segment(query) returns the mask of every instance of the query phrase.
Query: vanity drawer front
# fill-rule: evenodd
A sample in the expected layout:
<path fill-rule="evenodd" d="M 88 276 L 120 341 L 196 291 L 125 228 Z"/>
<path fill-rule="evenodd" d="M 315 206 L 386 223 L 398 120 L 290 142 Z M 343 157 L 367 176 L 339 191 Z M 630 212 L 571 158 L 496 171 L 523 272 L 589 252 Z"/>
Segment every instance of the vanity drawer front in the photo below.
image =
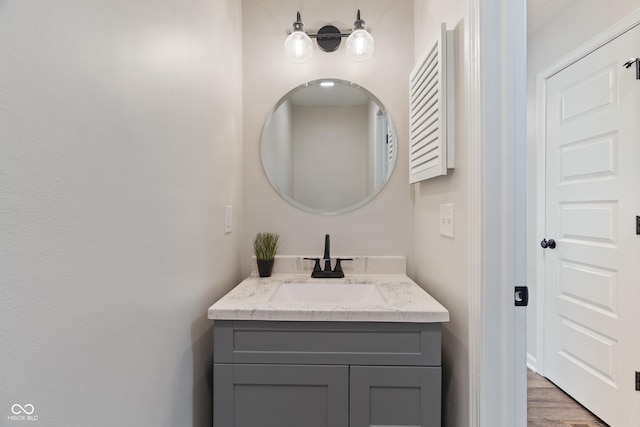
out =
<path fill-rule="evenodd" d="M 366 322 L 302 322 L 224 321 L 216 320 L 214 324 L 214 362 L 219 363 L 267 363 L 312 364 L 383 365 L 410 366 L 441 366 L 441 325 L 437 323 L 388 323 Z"/>

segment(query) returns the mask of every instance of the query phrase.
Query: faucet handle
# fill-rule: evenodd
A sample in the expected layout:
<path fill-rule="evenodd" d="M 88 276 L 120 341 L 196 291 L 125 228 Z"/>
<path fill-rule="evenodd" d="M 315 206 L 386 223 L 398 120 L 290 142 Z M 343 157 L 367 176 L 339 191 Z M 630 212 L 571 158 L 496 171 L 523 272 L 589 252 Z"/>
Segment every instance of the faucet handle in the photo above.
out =
<path fill-rule="evenodd" d="M 310 258 L 306 257 L 303 259 L 308 260 L 316 261 L 315 262 L 313 270 L 315 272 L 320 272 L 321 270 L 320 263 L 320 259 L 318 258 Z"/>
<path fill-rule="evenodd" d="M 353 261 L 353 258 L 336 258 L 336 262 L 335 267 L 333 271 L 336 272 L 343 272 L 341 264 L 342 261 Z"/>

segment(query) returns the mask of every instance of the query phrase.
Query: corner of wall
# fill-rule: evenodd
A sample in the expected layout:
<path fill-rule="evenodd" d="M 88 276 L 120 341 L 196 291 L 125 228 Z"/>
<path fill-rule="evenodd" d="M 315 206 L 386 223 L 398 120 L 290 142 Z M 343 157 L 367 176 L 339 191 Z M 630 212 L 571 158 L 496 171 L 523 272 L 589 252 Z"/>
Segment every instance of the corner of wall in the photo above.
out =
<path fill-rule="evenodd" d="M 469 303 L 469 273 L 468 269 L 469 249 L 468 143 L 467 111 L 468 107 L 467 82 L 468 54 L 466 47 L 468 8 L 466 1 L 444 3 L 431 0 L 415 0 L 415 58 L 421 57 L 423 50 L 439 28 L 441 22 L 446 22 L 449 29 L 455 29 L 456 40 L 455 44 L 456 138 L 456 168 L 449 171 L 448 175 L 420 182 L 413 186 L 414 199 L 415 252 L 417 271 L 414 279 L 450 311 L 451 322 L 443 325 L 443 418 L 443 426 L 464 426 L 469 424 L 469 350 L 468 325 Z M 439 224 L 440 204 L 453 203 L 455 207 L 455 239 L 440 236 Z"/>

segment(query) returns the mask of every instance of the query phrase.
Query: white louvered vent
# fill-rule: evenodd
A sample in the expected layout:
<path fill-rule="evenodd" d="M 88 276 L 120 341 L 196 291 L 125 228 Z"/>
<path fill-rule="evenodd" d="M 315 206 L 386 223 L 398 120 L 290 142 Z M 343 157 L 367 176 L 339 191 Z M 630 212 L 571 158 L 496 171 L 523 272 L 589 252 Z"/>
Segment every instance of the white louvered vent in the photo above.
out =
<path fill-rule="evenodd" d="M 454 168 L 453 123 L 453 78 L 449 78 L 449 74 L 453 72 L 453 31 L 446 31 L 446 24 L 442 24 L 438 36 L 429 46 L 416 65 L 410 76 L 410 184 L 438 176 L 447 174 L 447 168 Z"/>

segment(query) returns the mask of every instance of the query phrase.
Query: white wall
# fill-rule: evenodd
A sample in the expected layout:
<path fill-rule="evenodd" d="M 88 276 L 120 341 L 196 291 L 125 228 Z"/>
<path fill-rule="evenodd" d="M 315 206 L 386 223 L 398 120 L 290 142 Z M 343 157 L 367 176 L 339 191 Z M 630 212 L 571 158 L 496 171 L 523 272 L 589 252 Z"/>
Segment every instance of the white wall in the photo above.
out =
<path fill-rule="evenodd" d="M 0 276 L 0 418 L 4 426 L 12 404 L 33 404 L 40 426 L 211 426 L 210 368 L 212 359 L 211 322 L 206 319 L 206 308 L 239 280 L 241 95 L 241 6 L 234 0 L 127 1 L 91 2 L 77 0 L 41 1 L 5 0 L 0 4 Z M 223 235 L 224 204 L 235 205 L 235 232 Z"/>
<path fill-rule="evenodd" d="M 537 155 L 538 151 L 536 119 L 536 78 L 539 73 L 564 57 L 636 9 L 640 7 L 640 0 L 608 0 L 605 5 L 600 0 L 574 0 L 563 9 L 548 23 L 528 38 L 528 53 L 527 152 L 527 240 L 528 244 L 527 259 L 527 283 L 530 288 L 530 302 L 527 311 L 527 348 L 529 365 L 535 369 L 538 361 L 536 314 L 538 308 L 536 299 L 537 283 L 537 258 L 540 250 L 539 243 L 545 236 L 539 235 L 536 228 L 537 224 L 538 210 L 536 189 L 538 177 Z"/>
<path fill-rule="evenodd" d="M 321 210 L 335 211 L 358 203 L 367 196 L 366 179 L 367 135 L 365 105 L 353 106 L 295 106 L 293 110 L 294 158 L 294 199 L 304 205 Z"/>
<path fill-rule="evenodd" d="M 264 128 L 261 137 L 261 150 L 264 171 L 269 171 L 269 178 L 272 183 L 281 193 L 291 197 L 293 196 L 293 167 L 294 163 L 293 154 L 293 110 L 291 100 L 286 100 L 272 113 L 268 128 Z"/>
<path fill-rule="evenodd" d="M 320 2 L 285 0 L 244 0 L 243 5 L 244 123 L 243 180 L 244 220 L 242 270 L 246 276 L 250 270 L 251 241 L 258 231 L 272 231 L 280 233 L 284 240 L 281 250 L 282 254 L 322 255 L 324 233 L 332 234 L 332 255 L 405 255 L 410 273 L 415 268 L 413 260 L 413 211 L 411 190 L 408 184 L 408 76 L 413 63 L 413 4 L 411 0 L 329 0 Z M 331 216 L 322 216 L 306 213 L 290 205 L 276 193 L 267 180 L 261 166 L 259 144 L 262 126 L 270 110 L 285 93 L 304 82 L 327 77 L 353 81 L 373 93 L 385 106 L 393 118 L 398 129 L 399 155 L 396 168 L 387 186 L 367 205 L 353 212 Z M 358 63 L 345 58 L 344 43 L 338 52 L 327 53 L 316 50 L 311 60 L 303 64 L 293 64 L 284 56 L 283 43 L 299 9 L 307 31 L 313 32 L 329 22 L 344 30 L 352 28 L 358 6 L 375 40 L 375 53 L 369 61 Z"/>
<path fill-rule="evenodd" d="M 468 99 L 465 84 L 468 65 L 467 39 L 468 1 L 462 0 L 445 2 L 440 0 L 415 0 L 415 60 L 419 58 L 439 29 L 442 22 L 447 23 L 448 29 L 455 29 L 455 79 L 456 101 L 455 121 L 456 167 L 449 175 L 421 182 L 413 186 L 415 201 L 415 233 L 416 281 L 449 310 L 451 321 L 443 326 L 443 426 L 465 427 L 469 425 L 469 336 L 468 332 L 469 298 L 468 169 L 468 139 L 467 118 Z M 455 239 L 442 237 L 439 232 L 439 206 L 444 203 L 455 203 Z"/>

